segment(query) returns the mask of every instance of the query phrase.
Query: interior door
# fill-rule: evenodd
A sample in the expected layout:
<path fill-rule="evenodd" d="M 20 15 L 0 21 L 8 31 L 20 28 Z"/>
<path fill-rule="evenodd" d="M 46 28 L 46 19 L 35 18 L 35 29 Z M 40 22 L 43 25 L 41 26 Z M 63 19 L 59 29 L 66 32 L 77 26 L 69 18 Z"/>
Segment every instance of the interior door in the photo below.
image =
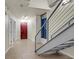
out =
<path fill-rule="evenodd" d="M 27 33 L 28 35 L 27 30 L 27 24 L 28 23 L 25 22 L 21 23 L 21 28 L 20 26 L 21 30 L 21 39 L 27 39 Z"/>

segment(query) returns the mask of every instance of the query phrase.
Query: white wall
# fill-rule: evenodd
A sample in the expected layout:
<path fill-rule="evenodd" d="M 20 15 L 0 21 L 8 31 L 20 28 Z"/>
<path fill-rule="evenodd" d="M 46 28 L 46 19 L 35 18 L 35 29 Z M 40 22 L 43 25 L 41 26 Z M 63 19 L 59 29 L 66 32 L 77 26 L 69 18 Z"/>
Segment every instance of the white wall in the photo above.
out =
<path fill-rule="evenodd" d="M 9 47 L 9 34 L 8 31 L 9 33 L 8 29 L 9 31 L 8 26 L 8 19 L 9 19 L 7 15 L 5 17 L 5 50 L 6 52 Z"/>
<path fill-rule="evenodd" d="M 20 22 L 17 18 L 16 21 L 16 41 L 20 40 Z"/>
<path fill-rule="evenodd" d="M 36 29 L 36 16 L 31 16 L 28 18 L 30 21 L 30 23 L 28 25 L 28 39 L 32 39 L 30 40 L 35 41 Z"/>
<path fill-rule="evenodd" d="M 5 51 L 7 52 L 8 51 L 11 46 L 12 48 L 13 43 L 14 43 L 16 38 L 15 37 L 16 34 L 15 29 L 16 29 L 15 26 L 16 26 L 15 22 L 9 15 L 5 15 Z"/>
<path fill-rule="evenodd" d="M 66 49 L 65 49 L 61 51 L 60 52 L 73 58 L 74 58 L 74 46 L 71 47 Z"/>
<path fill-rule="evenodd" d="M 38 14 L 36 17 L 36 33 L 38 33 L 38 32 L 41 28 L 41 18 Z M 37 40 L 35 41 L 40 42 L 41 36 L 41 30 L 36 38 Z"/>

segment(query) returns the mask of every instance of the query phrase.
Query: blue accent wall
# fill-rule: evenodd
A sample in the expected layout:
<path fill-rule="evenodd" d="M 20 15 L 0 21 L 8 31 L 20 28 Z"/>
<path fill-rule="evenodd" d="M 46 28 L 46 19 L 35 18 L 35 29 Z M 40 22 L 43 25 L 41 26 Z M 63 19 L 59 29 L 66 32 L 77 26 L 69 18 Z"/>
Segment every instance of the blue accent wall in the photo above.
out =
<path fill-rule="evenodd" d="M 46 40 L 46 24 L 45 24 L 41 31 L 41 38 L 45 38 Z M 42 27 L 46 20 L 46 18 L 45 17 L 41 17 L 41 27 Z"/>

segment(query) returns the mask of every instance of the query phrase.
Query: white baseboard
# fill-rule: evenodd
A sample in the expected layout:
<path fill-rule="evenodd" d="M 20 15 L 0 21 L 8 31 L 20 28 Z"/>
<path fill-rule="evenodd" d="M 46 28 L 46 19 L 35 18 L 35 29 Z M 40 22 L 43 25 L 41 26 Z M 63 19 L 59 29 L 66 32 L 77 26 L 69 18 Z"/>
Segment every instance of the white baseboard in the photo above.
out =
<path fill-rule="evenodd" d="M 60 53 L 61 53 L 68 56 L 72 58 L 73 58 L 75 57 L 63 51 L 60 51 Z"/>
<path fill-rule="evenodd" d="M 5 52 L 5 55 L 10 49 L 11 48 L 12 48 L 14 44 L 14 43 L 10 44 L 9 43 L 9 48 L 7 48 Z"/>
<path fill-rule="evenodd" d="M 10 46 L 5 52 L 5 55 L 9 50 L 9 49 L 13 47 L 14 46 Z"/>

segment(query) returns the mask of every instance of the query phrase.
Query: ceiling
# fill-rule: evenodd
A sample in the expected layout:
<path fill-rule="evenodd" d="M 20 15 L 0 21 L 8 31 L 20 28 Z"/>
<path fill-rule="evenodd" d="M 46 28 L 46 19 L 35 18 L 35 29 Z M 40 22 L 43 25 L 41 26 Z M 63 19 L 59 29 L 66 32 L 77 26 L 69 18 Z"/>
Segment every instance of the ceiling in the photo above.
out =
<path fill-rule="evenodd" d="M 51 9 L 48 7 L 48 5 L 47 0 L 5 0 L 5 6 L 7 7 L 8 11 L 10 11 L 15 17 L 19 17 L 33 15 L 38 15 L 42 14 L 47 11 Z"/>
<path fill-rule="evenodd" d="M 48 3 L 48 1 L 46 0 L 31 0 L 30 3 L 29 7 L 39 8 L 44 9 L 51 9 L 47 6 L 49 6 Z"/>

